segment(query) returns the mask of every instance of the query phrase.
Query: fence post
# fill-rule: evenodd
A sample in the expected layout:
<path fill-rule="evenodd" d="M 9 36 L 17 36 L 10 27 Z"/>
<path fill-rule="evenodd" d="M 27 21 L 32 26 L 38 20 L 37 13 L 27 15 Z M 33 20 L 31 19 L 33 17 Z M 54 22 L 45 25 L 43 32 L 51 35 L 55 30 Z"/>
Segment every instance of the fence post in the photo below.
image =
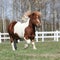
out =
<path fill-rule="evenodd" d="M 36 36 L 35 39 L 36 37 L 36 42 L 38 42 L 38 31 L 36 31 Z"/>
<path fill-rule="evenodd" d="M 58 31 L 56 31 L 57 39 L 57 43 L 58 41 Z"/>
<path fill-rule="evenodd" d="M 57 39 L 57 34 L 55 30 L 54 32 L 54 41 L 58 40 Z"/>
<path fill-rule="evenodd" d="M 44 42 L 44 31 L 42 34 L 42 42 Z"/>
<path fill-rule="evenodd" d="M 0 43 L 2 43 L 1 38 L 1 31 L 0 34 Z"/>

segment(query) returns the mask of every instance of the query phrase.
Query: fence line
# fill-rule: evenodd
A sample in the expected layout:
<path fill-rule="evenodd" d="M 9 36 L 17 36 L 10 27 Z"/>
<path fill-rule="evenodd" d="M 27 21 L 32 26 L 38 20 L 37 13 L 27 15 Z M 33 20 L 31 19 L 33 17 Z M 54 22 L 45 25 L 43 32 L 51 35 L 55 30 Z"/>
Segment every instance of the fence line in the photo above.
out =
<path fill-rule="evenodd" d="M 49 31 L 44 32 L 40 32 L 36 31 L 36 35 L 35 38 L 37 43 L 38 41 L 38 39 L 42 39 L 42 42 L 46 41 L 45 40 L 45 38 L 53 38 L 53 41 L 57 41 L 58 43 L 60 36 L 60 31 L 51 31 L 47 32 Z M 2 43 L 2 39 L 10 39 L 9 34 L 7 33 L 1 33 L 0 31 L 0 43 Z"/>
<path fill-rule="evenodd" d="M 53 38 L 55 42 L 56 40 L 58 43 L 60 36 L 60 31 L 50 31 L 46 32 L 48 31 L 44 32 L 40 32 L 36 31 L 36 37 L 35 35 L 36 41 L 37 43 L 38 41 L 39 40 L 37 39 L 42 38 L 42 42 L 44 42 L 45 38 Z"/>
<path fill-rule="evenodd" d="M 0 31 L 0 43 L 2 43 L 2 39 L 6 40 L 4 39 L 10 39 L 9 34 L 7 33 L 1 33 Z"/>

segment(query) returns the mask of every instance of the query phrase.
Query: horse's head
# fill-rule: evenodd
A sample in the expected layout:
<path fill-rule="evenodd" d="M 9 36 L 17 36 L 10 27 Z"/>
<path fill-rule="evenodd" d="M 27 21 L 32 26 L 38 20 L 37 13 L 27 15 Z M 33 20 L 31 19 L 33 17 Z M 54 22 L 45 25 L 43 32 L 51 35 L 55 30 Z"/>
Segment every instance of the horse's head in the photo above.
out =
<path fill-rule="evenodd" d="M 35 11 L 29 15 L 30 19 L 32 24 L 36 26 L 40 26 L 41 24 L 41 13 L 37 11 Z"/>

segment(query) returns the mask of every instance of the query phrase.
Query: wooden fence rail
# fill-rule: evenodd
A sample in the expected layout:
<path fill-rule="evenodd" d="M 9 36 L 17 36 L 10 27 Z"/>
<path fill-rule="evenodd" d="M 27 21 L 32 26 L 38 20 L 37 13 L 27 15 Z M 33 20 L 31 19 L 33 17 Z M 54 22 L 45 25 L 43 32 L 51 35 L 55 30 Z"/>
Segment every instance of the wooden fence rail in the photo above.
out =
<path fill-rule="evenodd" d="M 10 39 L 9 34 L 7 33 L 1 33 L 0 31 L 0 42 L 1 44 L 3 38 L 5 40 L 6 39 Z"/>
<path fill-rule="evenodd" d="M 36 31 L 36 37 L 35 35 L 36 42 L 40 41 L 37 39 L 42 39 L 42 43 L 43 42 L 45 41 L 45 38 L 53 38 L 53 41 L 57 41 L 58 43 L 60 36 L 60 31 L 52 31 L 40 32 Z M 0 44 L 2 41 L 2 39 L 10 39 L 9 34 L 7 33 L 1 33 L 0 31 Z"/>
<path fill-rule="evenodd" d="M 36 37 L 35 35 L 36 41 L 37 43 L 38 41 L 38 39 L 41 38 L 42 40 L 43 43 L 45 39 L 46 38 L 53 38 L 53 40 L 58 42 L 60 37 L 60 31 L 52 31 L 40 32 L 36 31 Z"/>

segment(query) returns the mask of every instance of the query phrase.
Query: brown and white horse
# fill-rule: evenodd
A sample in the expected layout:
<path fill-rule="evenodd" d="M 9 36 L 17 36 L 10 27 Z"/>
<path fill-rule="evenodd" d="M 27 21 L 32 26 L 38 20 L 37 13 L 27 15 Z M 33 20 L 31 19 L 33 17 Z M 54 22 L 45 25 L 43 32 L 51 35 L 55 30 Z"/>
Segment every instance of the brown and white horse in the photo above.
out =
<path fill-rule="evenodd" d="M 34 49 L 36 49 L 34 41 L 35 33 L 35 26 L 39 26 L 41 24 L 41 20 L 39 20 L 40 18 L 40 12 L 36 11 L 35 11 L 33 12 L 29 15 L 28 14 L 28 18 L 26 22 L 24 23 L 19 22 L 15 21 L 9 24 L 8 28 L 8 32 L 9 34 L 12 47 L 13 50 L 15 51 L 17 49 L 16 42 L 18 39 L 23 38 L 25 38 L 23 39 L 27 42 L 26 43 L 24 48 L 27 48 L 31 41 L 33 48 Z"/>

